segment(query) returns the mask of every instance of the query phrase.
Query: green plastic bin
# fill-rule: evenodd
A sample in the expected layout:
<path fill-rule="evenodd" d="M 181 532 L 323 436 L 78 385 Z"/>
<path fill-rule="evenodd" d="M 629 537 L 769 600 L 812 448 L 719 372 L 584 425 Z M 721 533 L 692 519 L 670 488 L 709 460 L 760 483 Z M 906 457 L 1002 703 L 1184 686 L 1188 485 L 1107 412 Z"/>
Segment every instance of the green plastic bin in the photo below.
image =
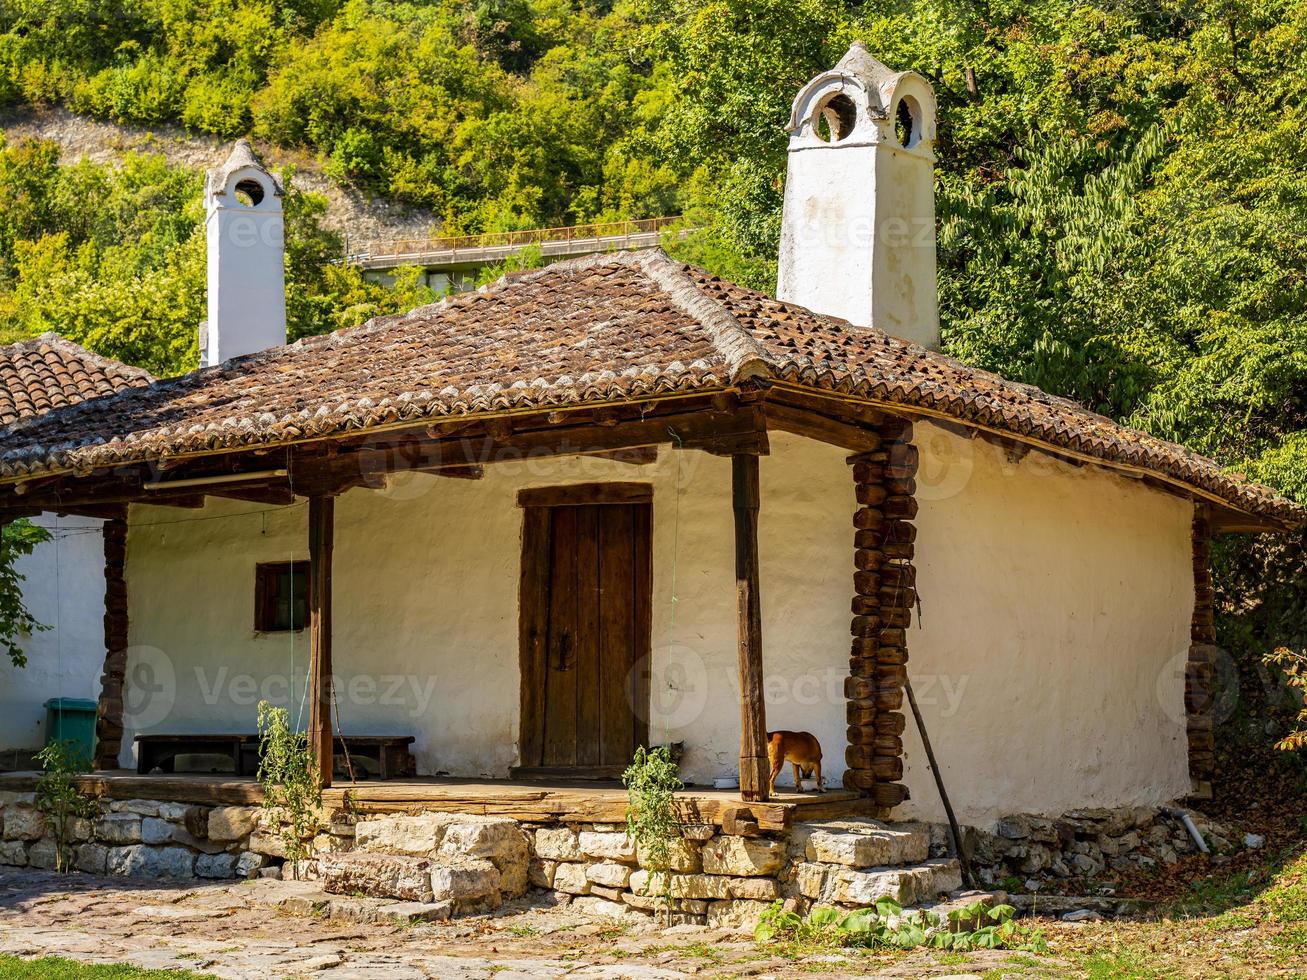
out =
<path fill-rule="evenodd" d="M 94 755 L 97 702 L 93 700 L 70 698 L 51 698 L 45 702 L 46 714 L 46 745 L 60 741 L 69 742 L 71 754 L 89 767 Z"/>

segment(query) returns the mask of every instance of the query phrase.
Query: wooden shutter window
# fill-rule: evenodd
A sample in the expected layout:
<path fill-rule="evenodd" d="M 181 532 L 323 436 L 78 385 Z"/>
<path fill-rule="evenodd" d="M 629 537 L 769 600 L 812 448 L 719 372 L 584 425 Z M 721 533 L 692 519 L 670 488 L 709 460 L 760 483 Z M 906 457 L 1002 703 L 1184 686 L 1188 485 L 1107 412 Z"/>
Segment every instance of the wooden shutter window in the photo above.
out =
<path fill-rule="evenodd" d="M 307 621 L 308 562 L 281 562 L 277 563 L 261 563 L 256 566 L 255 595 L 255 630 L 259 632 L 297 631 L 305 628 Z"/>

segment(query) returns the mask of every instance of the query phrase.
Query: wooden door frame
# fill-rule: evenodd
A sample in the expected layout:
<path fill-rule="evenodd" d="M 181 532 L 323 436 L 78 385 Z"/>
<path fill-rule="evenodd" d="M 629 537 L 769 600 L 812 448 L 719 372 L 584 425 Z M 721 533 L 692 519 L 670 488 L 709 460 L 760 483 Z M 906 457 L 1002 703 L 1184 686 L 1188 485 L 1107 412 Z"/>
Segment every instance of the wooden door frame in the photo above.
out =
<path fill-rule="evenodd" d="M 644 598 L 634 610 L 637 643 L 636 662 L 645 661 L 634 679 L 631 708 L 636 745 L 647 745 L 651 699 L 649 671 L 652 657 L 652 517 L 653 487 L 651 483 L 607 481 L 523 489 L 518 492 L 517 504 L 524 511 L 519 586 L 519 669 L 520 697 L 519 732 L 519 765 L 510 769 L 511 776 L 562 776 L 600 778 L 617 778 L 621 771 L 607 772 L 601 768 L 545 767 L 538 764 L 542 759 L 546 684 L 539 670 L 545 662 L 541 647 L 549 635 L 549 604 L 537 601 L 540 584 L 548 576 L 551 565 L 551 525 L 553 508 L 572 506 L 645 505 L 649 508 L 648 548 L 642 566 L 633 569 L 636 587 Z"/>

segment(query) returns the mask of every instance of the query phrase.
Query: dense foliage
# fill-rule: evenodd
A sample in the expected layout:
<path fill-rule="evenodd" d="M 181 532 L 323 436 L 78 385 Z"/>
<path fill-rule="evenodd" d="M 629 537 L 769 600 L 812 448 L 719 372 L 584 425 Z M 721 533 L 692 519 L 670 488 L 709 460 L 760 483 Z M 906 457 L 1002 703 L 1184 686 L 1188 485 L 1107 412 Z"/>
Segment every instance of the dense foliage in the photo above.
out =
<path fill-rule="evenodd" d="M 24 667 L 27 661 L 21 642 L 33 632 L 48 628 L 36 620 L 26 606 L 22 591 L 23 575 L 14 567 L 17 559 L 31 554 L 36 547 L 50 538 L 49 532 L 27 520 L 18 520 L 5 525 L 0 534 L 0 652 L 16 667 Z"/>
<path fill-rule="evenodd" d="M 0 287 L 0 342 L 51 330 L 106 355 L 167 375 L 196 366 L 197 325 L 205 318 L 205 247 L 200 174 L 170 167 L 159 157 L 128 155 L 118 169 L 86 162 L 61 167 L 56 145 L 32 141 L 11 147 L 0 143 Z M 396 291 L 365 281 L 358 269 L 337 262 L 344 248 L 338 236 L 321 228 L 324 199 L 296 192 L 292 187 L 287 199 L 287 268 L 289 329 L 292 337 L 360 323 L 373 314 L 414 306 L 430 297 L 411 277 Z"/>
<path fill-rule="evenodd" d="M 675 247 L 686 257 L 751 286 L 772 287 L 789 102 L 800 85 L 861 37 L 886 63 L 926 74 L 940 98 L 938 193 L 941 316 L 948 351 L 1191 446 L 1307 501 L 1307 125 L 1307 3 L 1297 0 L 596 0 L 11 0 L 0 7 L 0 103 L 58 103 L 100 117 L 260 138 L 316 152 L 334 178 L 427 206 L 449 231 L 495 230 L 683 212 L 700 231 Z M 9 147 L 0 160 L 0 323 L 11 336 L 53 326 L 108 353 L 163 371 L 189 364 L 201 298 L 196 177 L 133 158 L 117 173 L 86 166 L 58 169 L 49 147 Z M 1220 555 L 1225 642 L 1242 651 L 1307 647 L 1307 587 L 1302 539 L 1232 544 Z M 324 330 L 414 299 L 414 283 L 390 297 L 333 263 L 311 199 L 297 197 L 291 226 L 293 332 Z"/>

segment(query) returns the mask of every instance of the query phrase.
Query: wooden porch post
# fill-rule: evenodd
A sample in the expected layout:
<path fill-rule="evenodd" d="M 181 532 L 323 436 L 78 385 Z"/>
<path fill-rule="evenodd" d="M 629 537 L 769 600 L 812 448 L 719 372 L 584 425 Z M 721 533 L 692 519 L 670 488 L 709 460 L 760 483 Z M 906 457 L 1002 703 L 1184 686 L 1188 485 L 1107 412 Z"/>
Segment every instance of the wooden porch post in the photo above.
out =
<path fill-rule="evenodd" d="M 105 656 L 101 678 L 101 691 L 98 699 L 96 729 L 96 744 L 93 768 L 97 770 L 117 769 L 123 736 L 123 709 L 128 640 L 128 606 L 125 573 L 127 526 L 127 507 L 122 505 L 119 516 L 106 520 L 102 527 L 104 554 L 105 603 L 104 624 Z"/>
<path fill-rule="evenodd" d="M 769 764 L 767 759 L 765 709 L 763 693 L 762 639 L 759 589 L 758 514 L 760 498 L 758 456 L 753 454 L 734 454 L 732 458 L 732 482 L 735 537 L 735 560 L 738 622 L 737 628 L 741 723 L 739 773 L 741 796 L 744 801 L 765 801 L 769 799 L 768 786 Z"/>
<path fill-rule="evenodd" d="M 309 497 L 309 547 L 310 563 L 309 582 L 310 688 L 309 742 L 321 786 L 330 787 L 332 780 L 333 763 L 332 690 L 331 610 L 332 588 L 332 558 L 334 539 L 334 496 L 316 494 Z"/>

